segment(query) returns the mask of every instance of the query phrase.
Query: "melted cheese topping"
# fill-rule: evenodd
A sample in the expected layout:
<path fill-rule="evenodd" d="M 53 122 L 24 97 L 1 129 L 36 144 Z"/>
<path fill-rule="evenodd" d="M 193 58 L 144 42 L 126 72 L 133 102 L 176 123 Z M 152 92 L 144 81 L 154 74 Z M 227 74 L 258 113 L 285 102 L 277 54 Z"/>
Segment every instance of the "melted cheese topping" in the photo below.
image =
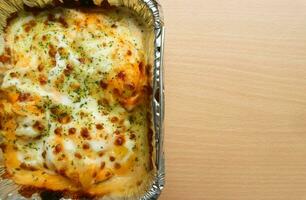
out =
<path fill-rule="evenodd" d="M 151 165 L 150 142 L 148 131 L 150 125 L 147 120 L 150 90 L 148 74 L 150 69 L 146 64 L 143 30 L 135 18 L 125 11 L 121 10 L 105 11 L 101 10 L 91 11 L 59 8 L 51 11 L 44 11 L 34 14 L 27 12 L 21 13 L 9 23 L 4 36 L 5 40 L 5 53 L 0 57 L 2 72 L 0 82 L 0 130 L 5 139 L 3 147 L 6 167 L 13 180 L 20 184 L 56 190 L 66 190 L 97 195 L 124 196 L 136 194 L 141 187 L 145 188 L 150 176 Z"/>

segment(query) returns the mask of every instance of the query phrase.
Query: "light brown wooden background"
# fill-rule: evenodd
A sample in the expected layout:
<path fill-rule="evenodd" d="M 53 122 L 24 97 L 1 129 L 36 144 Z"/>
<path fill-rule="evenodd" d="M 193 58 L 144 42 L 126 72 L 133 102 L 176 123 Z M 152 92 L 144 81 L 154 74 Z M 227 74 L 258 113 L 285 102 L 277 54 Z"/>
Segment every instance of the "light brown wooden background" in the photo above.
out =
<path fill-rule="evenodd" d="M 164 11 L 167 32 L 166 37 L 165 67 L 166 91 L 166 126 L 165 135 L 166 171 L 166 186 L 160 200 L 273 200 L 306 200 L 306 0 L 161 0 Z"/>

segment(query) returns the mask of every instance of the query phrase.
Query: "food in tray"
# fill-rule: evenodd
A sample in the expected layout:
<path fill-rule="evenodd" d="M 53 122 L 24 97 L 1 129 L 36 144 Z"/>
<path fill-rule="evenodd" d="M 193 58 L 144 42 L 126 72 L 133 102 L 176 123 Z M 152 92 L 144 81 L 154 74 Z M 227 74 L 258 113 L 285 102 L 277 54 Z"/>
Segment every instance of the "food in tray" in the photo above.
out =
<path fill-rule="evenodd" d="M 10 20 L 3 35 L 5 40 L 3 52 L 0 59 L 0 132 L 3 138 L 2 149 L 4 153 L 5 166 L 9 177 L 18 184 L 40 188 L 78 192 L 94 195 L 129 196 L 140 193 L 147 188 L 152 173 L 152 135 L 150 119 L 150 68 L 148 64 L 145 46 L 144 28 L 132 14 L 125 10 L 119 9 L 104 10 L 100 9 L 92 10 L 68 8 L 56 8 L 48 10 L 30 12 L 23 11 Z"/>

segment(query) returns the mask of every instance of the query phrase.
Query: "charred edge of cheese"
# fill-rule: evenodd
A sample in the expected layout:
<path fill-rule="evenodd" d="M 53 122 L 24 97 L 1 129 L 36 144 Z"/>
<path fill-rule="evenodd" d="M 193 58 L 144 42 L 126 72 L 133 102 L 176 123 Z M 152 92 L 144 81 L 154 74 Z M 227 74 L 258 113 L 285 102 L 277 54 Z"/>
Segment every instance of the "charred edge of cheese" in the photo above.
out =
<path fill-rule="evenodd" d="M 38 13 L 22 12 L 12 20 L 6 29 L 4 53 L 0 57 L 2 81 L 0 83 L 0 132 L 4 137 L 4 143 L 3 148 L 6 168 L 14 181 L 19 184 L 55 190 L 66 190 L 74 192 L 82 192 L 94 195 L 131 196 L 143 193 L 149 184 L 153 173 L 150 160 L 151 152 L 150 142 L 147 136 L 150 124 L 145 117 L 150 112 L 149 99 L 151 94 L 150 83 L 150 67 L 147 63 L 145 44 L 144 29 L 131 14 L 124 10 L 116 10 L 108 11 L 102 10 L 89 12 L 75 9 L 58 8 L 51 11 L 43 11 Z"/>

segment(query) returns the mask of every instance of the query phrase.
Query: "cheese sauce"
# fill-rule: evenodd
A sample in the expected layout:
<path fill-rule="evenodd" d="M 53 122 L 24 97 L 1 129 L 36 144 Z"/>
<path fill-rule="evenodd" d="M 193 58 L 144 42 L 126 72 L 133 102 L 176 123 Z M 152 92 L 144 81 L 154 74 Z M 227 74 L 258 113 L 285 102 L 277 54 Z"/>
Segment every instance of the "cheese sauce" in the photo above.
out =
<path fill-rule="evenodd" d="M 144 29 L 132 15 L 124 10 L 96 10 L 92 11 L 62 8 L 58 8 L 51 11 L 44 11 L 37 13 L 23 12 L 11 20 L 4 34 L 5 44 L 5 52 L 0 57 L 3 79 L 0 83 L 0 132 L 4 138 L 3 148 L 6 167 L 13 180 L 19 184 L 51 189 L 83 192 L 94 195 L 126 196 L 139 193 L 139 188 L 147 186 L 151 168 L 150 141 L 148 137 L 149 123 L 147 117 L 150 111 L 148 102 L 150 95 L 149 75 L 150 71 L 145 54 L 145 47 Z"/>

